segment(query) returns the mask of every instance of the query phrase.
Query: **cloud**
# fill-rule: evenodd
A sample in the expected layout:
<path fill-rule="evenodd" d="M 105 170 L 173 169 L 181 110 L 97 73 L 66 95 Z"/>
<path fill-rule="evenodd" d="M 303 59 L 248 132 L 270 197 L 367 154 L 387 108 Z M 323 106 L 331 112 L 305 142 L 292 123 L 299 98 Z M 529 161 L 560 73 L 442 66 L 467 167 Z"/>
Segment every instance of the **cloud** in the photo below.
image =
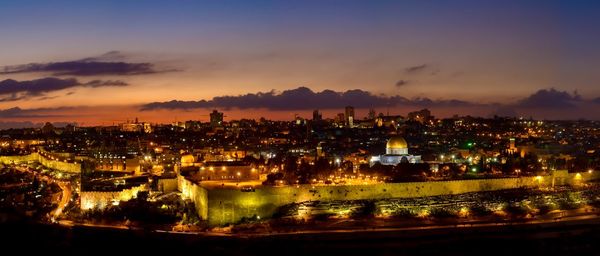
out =
<path fill-rule="evenodd" d="M 549 89 L 543 89 L 539 90 L 533 94 L 522 100 L 515 105 L 519 107 L 532 108 L 553 108 L 551 109 L 560 108 L 574 108 L 578 103 L 582 101 L 581 97 L 576 91 L 572 94 L 565 91 L 558 91 L 553 88 Z"/>
<path fill-rule="evenodd" d="M 79 61 L 92 62 L 107 62 L 122 61 L 126 59 L 127 55 L 119 51 L 110 51 L 98 56 L 94 57 L 90 57 L 82 59 Z"/>
<path fill-rule="evenodd" d="M 315 91 L 305 87 L 278 92 L 273 90 L 265 92 L 249 93 L 236 96 L 220 96 L 210 99 L 194 101 L 178 101 L 156 102 L 143 105 L 130 105 L 125 112 L 123 106 L 88 106 L 22 109 L 17 107 L 0 110 L 0 120 L 8 119 L 14 121 L 40 120 L 79 121 L 88 117 L 93 113 L 93 122 L 100 123 L 99 118 L 111 120 L 117 117 L 123 119 L 136 115 L 149 117 L 164 116 L 142 111 L 162 110 L 173 111 L 173 113 L 189 110 L 218 108 L 226 111 L 231 108 L 233 113 L 242 113 L 243 117 L 255 118 L 257 114 L 270 113 L 266 111 L 247 111 L 251 109 L 264 109 L 273 111 L 279 114 L 289 110 L 310 111 L 314 109 L 320 109 L 326 112 L 335 113 L 342 111 L 344 107 L 350 105 L 362 110 L 372 108 L 379 109 L 386 108 L 392 110 L 395 115 L 422 108 L 428 108 L 438 116 L 447 117 L 454 114 L 465 115 L 484 116 L 489 117 L 494 115 L 511 117 L 522 116 L 553 120 L 568 119 L 572 120 L 582 118 L 600 120 L 600 115 L 596 110 L 599 103 L 597 98 L 591 99 L 583 99 L 576 93 L 567 93 L 549 89 L 537 91 L 517 101 L 510 103 L 482 103 L 453 99 L 432 99 L 424 97 L 413 98 L 409 99 L 398 95 L 394 96 L 385 96 L 362 90 L 335 91 L 331 90 Z M 553 94 L 557 94 L 573 102 L 573 107 L 563 108 L 539 108 L 531 107 L 531 99 L 546 94 L 539 91 L 549 91 Z M 156 118 L 165 122 L 168 116 Z"/>
<path fill-rule="evenodd" d="M 445 100 L 442 99 L 434 100 L 425 97 L 423 98 L 414 98 L 408 101 L 403 102 L 400 104 L 407 105 L 425 107 L 460 107 L 479 106 L 483 106 L 484 104 L 475 103 L 467 101 L 459 100 L 455 99 Z"/>
<path fill-rule="evenodd" d="M 406 85 L 410 82 L 407 80 L 398 80 L 395 85 L 398 87 L 401 87 Z"/>
<path fill-rule="evenodd" d="M 306 87 L 300 87 L 298 88 L 284 91 L 280 93 L 276 93 L 275 91 L 252 93 L 236 96 L 221 96 L 215 97 L 210 100 L 188 101 L 182 101 L 174 100 L 166 102 L 155 102 L 146 104 L 141 106 L 141 110 L 174 109 L 218 108 L 231 108 L 246 109 L 265 108 L 271 110 L 293 110 L 326 109 L 342 108 L 349 105 L 359 108 L 368 108 L 407 105 L 418 106 L 462 106 L 473 105 L 467 101 L 453 100 L 433 100 L 426 98 L 417 98 L 410 100 L 401 96 L 381 96 L 375 95 L 367 91 L 356 89 L 343 92 L 338 92 L 331 90 L 324 90 L 320 92 L 314 92 L 310 89 Z"/>
<path fill-rule="evenodd" d="M 95 88 L 100 87 L 105 87 L 110 86 L 121 87 L 128 86 L 129 84 L 123 81 L 119 80 L 93 80 L 84 84 L 84 86 Z"/>
<path fill-rule="evenodd" d="M 89 87 L 94 88 L 110 86 L 127 86 L 128 84 L 119 80 L 95 80 L 85 83 L 81 83 L 76 79 L 72 78 L 68 79 L 62 79 L 49 77 L 40 79 L 25 81 L 18 81 L 11 79 L 0 81 L 0 102 L 15 101 L 34 97 L 48 98 L 45 94 L 49 93 L 75 87 Z"/>
<path fill-rule="evenodd" d="M 100 56 L 71 61 L 42 63 L 32 63 L 20 65 L 6 66 L 0 71 L 0 74 L 31 73 L 33 72 L 37 73 L 41 72 L 46 73 L 50 73 L 55 76 L 86 76 L 109 75 L 132 75 L 151 74 L 176 71 L 172 69 L 168 70 L 159 70 L 151 63 L 146 62 L 140 63 L 134 63 L 121 61 L 126 57 L 118 51 L 112 51 Z"/>
<path fill-rule="evenodd" d="M 319 92 L 314 92 L 305 86 L 290 90 L 286 90 L 279 94 L 274 91 L 253 93 L 236 96 L 219 96 L 215 97 L 210 100 L 190 101 L 179 101 L 175 100 L 167 102 L 156 102 L 143 105 L 141 110 L 168 109 L 182 109 L 205 108 L 237 108 L 241 109 L 258 108 L 265 108 L 273 110 L 292 110 L 318 108 L 325 109 L 342 107 L 348 105 L 353 105 L 357 107 L 374 106 L 372 105 L 380 106 L 388 103 L 392 98 L 372 95 L 368 92 L 360 90 L 351 90 L 344 92 L 337 92 L 330 90 L 326 90 Z"/>
<path fill-rule="evenodd" d="M 435 76 L 439 74 L 440 72 L 440 68 L 435 65 L 427 64 L 424 64 L 420 65 L 412 66 L 404 68 L 404 74 L 407 75 L 412 75 L 410 76 L 417 75 L 421 76 L 424 75 Z"/>
<path fill-rule="evenodd" d="M 359 109 L 376 108 L 391 108 L 400 107 L 409 109 L 420 108 L 428 108 L 441 111 L 447 114 L 452 111 L 460 111 L 457 113 L 490 116 L 496 115 L 512 117 L 521 115 L 545 118 L 566 119 L 580 118 L 584 117 L 594 119 L 599 118 L 597 113 L 591 110 L 596 104 L 600 104 L 600 99 L 586 100 L 581 98 L 577 92 L 570 93 L 553 89 L 545 89 L 539 90 L 513 103 L 483 103 L 454 99 L 432 99 L 425 97 L 407 98 L 399 95 L 391 96 L 378 95 L 362 90 L 350 90 L 341 92 L 330 90 L 324 90 L 320 92 L 316 92 L 306 87 L 300 87 L 295 89 L 286 90 L 281 92 L 272 91 L 245 94 L 236 96 L 218 96 L 211 99 L 194 101 L 183 101 L 177 100 L 150 103 L 140 106 L 140 111 L 165 110 L 184 110 L 217 108 L 226 109 L 264 109 L 276 111 L 322 109 L 341 109 L 346 106 L 353 106 Z"/>
<path fill-rule="evenodd" d="M 405 72 L 408 73 L 417 73 L 422 71 L 430 67 L 428 66 L 430 65 L 424 64 L 421 65 L 413 66 L 405 68 Z"/>
<path fill-rule="evenodd" d="M 46 113 L 65 110 L 72 109 L 72 107 L 45 108 L 22 109 L 19 107 L 14 107 L 12 108 L 4 109 L 0 109 L 0 118 L 45 118 L 56 117 L 60 117 L 63 115 L 49 114 L 43 114 Z"/>

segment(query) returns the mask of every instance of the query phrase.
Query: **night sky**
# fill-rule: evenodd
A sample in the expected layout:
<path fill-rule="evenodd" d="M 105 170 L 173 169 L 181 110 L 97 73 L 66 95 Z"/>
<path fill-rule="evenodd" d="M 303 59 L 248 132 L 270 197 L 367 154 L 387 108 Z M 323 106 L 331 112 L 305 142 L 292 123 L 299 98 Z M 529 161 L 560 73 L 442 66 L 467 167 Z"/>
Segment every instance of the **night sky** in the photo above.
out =
<path fill-rule="evenodd" d="M 530 117 L 541 119 L 600 119 L 600 1 L 592 1 L 229 1 L 2 1 L 0 8 L 0 127 L 23 126 L 46 121 L 78 123 L 82 125 L 108 125 L 137 117 L 141 120 L 166 123 L 193 119 L 207 121 L 209 110 L 215 108 L 226 112 L 227 119 L 268 117 L 272 119 L 291 120 L 296 113 L 308 118 L 313 109 L 320 108 L 328 118 L 341 111 L 345 105 L 357 106 L 360 118 L 370 108 L 385 113 L 404 115 L 410 111 L 429 107 L 436 116 L 467 115 L 488 116 L 497 115 Z"/>

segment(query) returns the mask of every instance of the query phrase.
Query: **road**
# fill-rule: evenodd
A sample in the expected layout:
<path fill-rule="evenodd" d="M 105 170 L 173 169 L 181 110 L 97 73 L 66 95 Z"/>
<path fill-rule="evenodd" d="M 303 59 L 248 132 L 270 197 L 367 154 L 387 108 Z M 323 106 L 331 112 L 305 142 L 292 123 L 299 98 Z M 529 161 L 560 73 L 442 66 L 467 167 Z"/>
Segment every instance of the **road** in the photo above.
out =
<path fill-rule="evenodd" d="M 51 212 L 52 220 L 53 222 L 57 219 L 62 215 L 63 211 L 69 203 L 72 196 L 72 187 L 70 181 L 65 181 L 57 180 L 51 177 L 43 175 L 39 173 L 32 171 L 30 168 L 26 167 L 17 166 L 16 169 L 22 172 L 27 172 L 32 174 L 38 178 L 47 182 L 55 183 L 60 187 L 62 192 L 60 200 L 56 209 Z"/>
<path fill-rule="evenodd" d="M 130 229 L 133 230 L 137 230 L 138 228 L 130 226 L 124 225 L 110 225 L 106 224 L 88 223 L 76 223 L 72 221 L 68 220 L 60 220 L 55 223 L 57 223 L 62 226 L 67 227 L 93 227 L 98 228 L 115 229 L 126 230 Z"/>
<path fill-rule="evenodd" d="M 59 181 L 57 183 L 60 187 L 62 191 L 61 199 L 59 203 L 57 208 L 53 211 L 52 216 L 53 216 L 53 220 L 55 220 L 59 218 L 63 212 L 63 211 L 70 201 L 70 200 L 72 196 L 72 190 L 70 182 Z"/>

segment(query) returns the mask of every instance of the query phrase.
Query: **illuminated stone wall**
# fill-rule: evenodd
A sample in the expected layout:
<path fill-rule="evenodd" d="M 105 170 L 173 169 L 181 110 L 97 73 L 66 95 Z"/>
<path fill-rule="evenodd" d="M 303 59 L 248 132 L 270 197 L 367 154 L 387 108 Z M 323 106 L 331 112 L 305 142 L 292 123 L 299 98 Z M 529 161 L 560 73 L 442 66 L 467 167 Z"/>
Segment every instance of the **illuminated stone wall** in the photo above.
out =
<path fill-rule="evenodd" d="M 178 188 L 181 193 L 184 199 L 189 199 L 193 201 L 198 214 L 201 219 L 205 220 L 209 219 L 208 213 L 209 209 L 208 195 L 208 191 L 204 188 L 186 179 L 182 176 L 178 175 Z M 232 200 L 236 200 L 233 197 Z"/>
<path fill-rule="evenodd" d="M 133 198 L 136 198 L 139 191 L 147 191 L 147 187 L 145 184 L 120 191 L 83 191 L 79 193 L 80 197 L 80 208 L 83 210 L 88 210 L 96 208 L 99 209 L 103 209 L 108 205 L 116 201 L 127 201 Z"/>
<path fill-rule="evenodd" d="M 17 163 L 21 162 L 34 161 L 38 162 L 44 166 L 48 168 L 55 169 L 63 172 L 74 173 L 81 173 L 81 164 L 77 163 L 70 163 L 49 159 L 37 153 L 32 153 L 28 155 L 18 156 L 0 156 L 0 162 L 4 164 Z"/>
<path fill-rule="evenodd" d="M 31 155 L 41 164 L 49 168 L 54 169 L 65 172 L 74 173 L 80 173 L 81 171 L 81 164 L 79 163 L 71 163 L 49 159 L 42 156 L 37 153 L 32 153 Z"/>
<path fill-rule="evenodd" d="M 243 192 L 239 190 L 215 189 L 209 191 L 209 198 L 208 219 L 211 226 L 228 224 L 237 222 L 243 217 L 251 217 L 255 215 L 262 217 L 270 217 L 278 207 L 295 202 L 378 199 L 393 198 L 407 198 L 459 194 L 471 192 L 498 190 L 525 187 L 533 187 L 545 185 L 544 178 L 538 179 L 528 177 L 522 178 L 488 179 L 427 182 L 386 183 L 371 185 L 334 186 L 314 186 L 307 185 L 283 187 L 270 187 L 258 188 L 253 192 Z"/>
<path fill-rule="evenodd" d="M 31 154 L 30 155 L 14 156 L 0 156 L 0 163 L 5 164 L 17 163 L 22 162 L 33 161 L 35 160 Z"/>
<path fill-rule="evenodd" d="M 472 192 L 489 191 L 527 187 L 538 187 L 569 184 L 574 185 L 580 184 L 590 180 L 600 178 L 599 172 L 578 174 L 559 171 L 553 175 L 547 176 L 489 179 L 395 183 L 385 183 L 373 185 L 333 186 L 314 186 L 309 185 L 278 187 L 268 187 L 258 188 L 253 192 L 243 192 L 239 190 L 225 189 L 215 189 L 207 190 L 179 176 L 179 186 L 182 193 L 195 202 L 197 210 L 203 219 L 207 219 L 210 226 L 224 225 L 237 222 L 244 217 L 258 216 L 263 217 L 270 217 L 280 206 L 296 202 L 315 201 L 357 200 L 395 198 L 408 198 L 459 194 Z"/>
<path fill-rule="evenodd" d="M 162 178 L 164 179 L 158 179 L 158 189 L 163 192 L 166 193 L 177 191 L 178 191 L 178 179 L 176 178 L 166 179 Z"/>

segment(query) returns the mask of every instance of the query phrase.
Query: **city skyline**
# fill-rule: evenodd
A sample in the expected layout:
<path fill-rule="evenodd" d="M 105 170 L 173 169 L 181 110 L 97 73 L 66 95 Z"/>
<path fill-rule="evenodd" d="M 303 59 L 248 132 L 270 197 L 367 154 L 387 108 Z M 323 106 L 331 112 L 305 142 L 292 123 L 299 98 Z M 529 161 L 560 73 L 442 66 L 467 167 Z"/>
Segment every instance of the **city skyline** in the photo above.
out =
<path fill-rule="evenodd" d="M 206 2 L 169 3 L 150 1 L 142 5 L 112 1 L 94 3 L 61 1 L 52 3 L 19 1 L 6 3 L 0 12 L 0 21 L 11 26 L 0 26 L 0 33 L 7 35 L 0 43 L 3 57 L 0 61 L 0 118 L 8 125 L 18 126 L 24 122 L 73 122 L 85 125 L 108 125 L 137 117 L 153 122 L 167 123 L 188 120 L 207 120 L 207 113 L 213 109 L 227 112 L 226 119 L 259 118 L 290 120 L 297 114 L 308 119 L 313 109 L 321 109 L 327 117 L 333 117 L 347 105 L 355 105 L 360 118 L 371 108 L 379 112 L 402 115 L 426 107 L 442 118 L 456 114 L 487 117 L 495 115 L 532 117 L 538 119 L 599 119 L 600 89 L 596 84 L 600 76 L 593 70 L 597 61 L 599 36 L 594 32 L 600 7 L 597 3 L 573 1 L 520 1 L 500 2 L 456 1 L 451 2 L 383 1 L 375 5 L 357 1 L 312 1 L 297 3 L 232 1 L 225 4 Z"/>

